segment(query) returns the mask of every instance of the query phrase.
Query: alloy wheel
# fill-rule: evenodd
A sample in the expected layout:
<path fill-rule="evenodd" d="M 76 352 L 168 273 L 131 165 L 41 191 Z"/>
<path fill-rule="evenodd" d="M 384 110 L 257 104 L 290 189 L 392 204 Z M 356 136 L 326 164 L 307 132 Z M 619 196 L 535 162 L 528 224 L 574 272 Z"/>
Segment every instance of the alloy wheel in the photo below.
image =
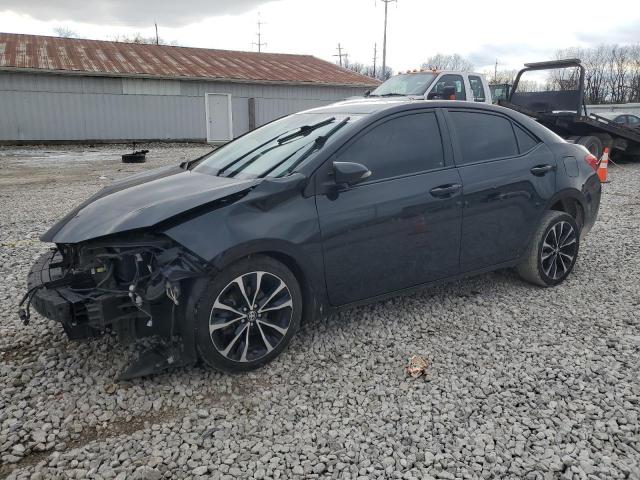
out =
<path fill-rule="evenodd" d="M 577 236 L 573 227 L 567 221 L 562 221 L 553 225 L 547 233 L 543 242 L 541 253 L 541 261 L 542 269 L 545 275 L 553 280 L 557 280 L 566 276 L 572 267 L 576 257 L 577 249 Z"/>
<path fill-rule="evenodd" d="M 283 280 L 274 274 L 263 271 L 257 271 L 244 274 L 229 282 L 217 297 L 210 312 L 209 323 L 210 336 L 214 346 L 221 355 L 232 361 L 245 363 L 258 360 L 268 354 L 280 344 L 286 336 L 290 326 L 293 312 L 293 301 L 289 289 Z"/>

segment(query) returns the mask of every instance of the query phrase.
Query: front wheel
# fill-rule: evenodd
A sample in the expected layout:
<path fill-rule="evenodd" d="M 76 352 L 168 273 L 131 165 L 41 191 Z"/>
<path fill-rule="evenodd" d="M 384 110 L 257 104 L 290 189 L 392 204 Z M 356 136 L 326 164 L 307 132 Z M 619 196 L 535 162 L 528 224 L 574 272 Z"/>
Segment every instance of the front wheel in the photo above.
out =
<path fill-rule="evenodd" d="M 519 275 L 527 281 L 544 287 L 555 286 L 564 281 L 572 271 L 578 256 L 580 237 L 580 232 L 575 220 L 572 216 L 566 213 L 557 211 L 548 211 L 544 215 L 540 224 L 521 262 L 517 268 Z"/>
<path fill-rule="evenodd" d="M 283 264 L 268 256 L 256 255 L 241 260 L 229 266 L 213 278 L 202 294 L 196 309 L 196 341 L 201 359 L 211 367 L 228 372 L 251 370 L 260 367 L 276 357 L 284 350 L 299 328 L 302 311 L 302 297 L 299 285 L 293 273 Z"/>

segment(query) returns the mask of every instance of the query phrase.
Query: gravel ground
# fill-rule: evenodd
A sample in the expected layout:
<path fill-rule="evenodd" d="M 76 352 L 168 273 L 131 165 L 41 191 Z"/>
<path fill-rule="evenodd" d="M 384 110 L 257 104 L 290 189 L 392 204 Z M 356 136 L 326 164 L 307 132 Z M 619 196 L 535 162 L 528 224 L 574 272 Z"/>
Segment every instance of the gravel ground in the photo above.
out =
<path fill-rule="evenodd" d="M 15 314 L 30 263 L 46 248 L 36 237 L 67 211 L 110 180 L 138 170 L 198 156 L 206 148 L 192 145 L 153 147 L 146 166 L 124 166 L 116 159 L 125 146 L 99 147 L 88 153 L 79 148 L 54 147 L 44 156 L 42 148 L 0 150 L 0 475 L 13 479 L 308 478 L 584 478 L 640 478 L 640 284 L 640 163 L 611 167 L 598 223 L 584 243 L 573 275 L 560 288 L 540 289 L 523 283 L 511 271 L 501 271 L 346 312 L 303 327 L 289 349 L 271 365 L 250 374 L 224 375 L 199 367 L 117 384 L 113 380 L 135 352 L 108 338 L 79 343 L 68 341 L 58 325 L 35 314 L 30 326 L 22 327 Z M 402 369 L 411 354 L 423 354 L 429 361 L 427 377 L 408 379 Z"/>

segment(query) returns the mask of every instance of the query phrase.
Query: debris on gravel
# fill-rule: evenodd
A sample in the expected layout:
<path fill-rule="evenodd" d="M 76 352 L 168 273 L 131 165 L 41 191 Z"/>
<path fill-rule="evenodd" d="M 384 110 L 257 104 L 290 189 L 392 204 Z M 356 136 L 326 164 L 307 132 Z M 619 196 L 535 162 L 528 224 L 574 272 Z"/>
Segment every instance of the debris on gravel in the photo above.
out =
<path fill-rule="evenodd" d="M 409 364 L 405 367 L 405 371 L 409 376 L 413 378 L 417 378 L 425 374 L 427 370 L 428 364 L 427 360 L 423 357 L 418 355 L 413 355 L 409 360 Z"/>
<path fill-rule="evenodd" d="M 36 314 L 26 328 L 15 314 L 32 261 L 50 246 L 39 243 L 38 236 L 74 206 L 106 184 L 128 174 L 197 157 L 209 149 L 200 145 L 151 145 L 146 164 L 122 164 L 119 155 L 129 146 L 0 149 L 0 395 L 0 476 L 12 479 L 182 479 L 387 478 L 422 479 L 493 478 L 640 479 L 640 283 L 640 164 L 628 163 L 611 168 L 598 222 L 584 242 L 573 274 L 559 287 L 544 289 L 526 284 L 510 271 L 501 271 L 429 289 L 304 324 L 288 350 L 266 368 L 232 376 L 197 367 L 115 384 L 115 377 L 136 353 L 136 346 L 120 346 L 111 336 L 83 342 L 69 342 L 59 325 Z M 407 361 L 406 352 L 429 352 L 429 382 L 414 381 L 401 370 Z"/>

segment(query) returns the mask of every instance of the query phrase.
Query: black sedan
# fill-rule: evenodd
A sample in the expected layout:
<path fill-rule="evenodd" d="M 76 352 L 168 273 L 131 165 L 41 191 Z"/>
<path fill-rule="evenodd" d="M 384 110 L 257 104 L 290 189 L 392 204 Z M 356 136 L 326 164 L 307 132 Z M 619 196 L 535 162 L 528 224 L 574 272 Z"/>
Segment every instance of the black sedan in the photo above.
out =
<path fill-rule="evenodd" d="M 192 364 L 199 359 L 216 368 L 228 371 L 250 370 L 276 358 L 294 336 L 302 320 L 405 292 L 415 288 L 507 267 L 515 267 L 525 280 L 546 288 L 566 280 L 577 260 L 580 242 L 596 221 L 602 188 L 594 170 L 595 160 L 584 147 L 568 143 L 529 118 L 511 110 L 477 103 L 373 100 L 340 103 L 284 117 L 254 131 L 201 158 L 127 178 L 104 189 L 80 205 L 40 238 L 56 246 L 35 264 L 30 274 L 21 317 L 28 322 L 30 303 L 40 314 L 59 321 L 70 338 L 86 338 L 114 331 L 124 341 L 152 335 L 164 340 L 161 346 L 143 356 L 123 374 L 123 379 L 153 373 L 172 365 Z"/>
<path fill-rule="evenodd" d="M 636 115 L 619 112 L 601 112 L 596 114 L 599 116 L 605 118 L 617 124 L 627 127 L 631 128 L 640 129 L 640 117 Z"/>

